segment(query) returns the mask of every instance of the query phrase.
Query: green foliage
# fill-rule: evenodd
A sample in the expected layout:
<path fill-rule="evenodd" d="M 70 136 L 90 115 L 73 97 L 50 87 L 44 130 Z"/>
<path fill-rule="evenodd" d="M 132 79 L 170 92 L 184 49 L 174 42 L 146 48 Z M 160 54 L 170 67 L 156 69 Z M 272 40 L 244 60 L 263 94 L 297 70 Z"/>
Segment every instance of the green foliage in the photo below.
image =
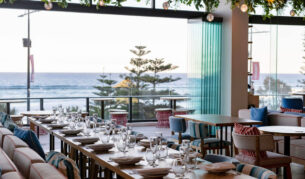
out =
<path fill-rule="evenodd" d="M 227 0 L 227 2 L 231 4 L 233 8 L 238 7 L 243 3 L 247 4 L 249 13 L 255 13 L 255 7 L 262 7 L 265 12 L 265 17 L 272 17 L 271 11 L 274 10 L 278 11 L 282 9 L 289 4 L 293 7 L 293 9 L 297 15 L 304 15 L 305 11 L 305 0 Z M 204 8 L 207 12 L 211 12 L 219 6 L 220 0 L 167 0 L 172 5 L 173 3 L 176 7 L 180 5 L 178 4 L 183 4 L 189 6 L 194 5 L 198 11 Z M 112 5 L 121 7 L 123 2 L 125 2 L 128 0 L 92 0 L 93 3 L 95 3 L 98 11 L 100 6 L 100 1 L 103 1 L 105 5 Z M 58 4 L 58 6 L 63 8 L 67 8 L 71 0 L 41 0 L 42 2 L 46 2 L 50 1 Z M 85 6 L 90 7 L 90 0 L 81 0 L 80 3 Z M 17 0 L 0 0 L 0 4 L 10 2 L 8 3 L 12 3 Z M 146 1 L 147 4 L 151 1 L 147 0 L 136 0 L 137 2 Z"/>
<path fill-rule="evenodd" d="M 284 82 L 278 79 L 273 78 L 273 77 L 270 76 L 265 78 L 263 84 L 264 84 L 264 88 L 260 87 L 257 91 L 258 94 L 267 95 L 288 94 L 292 91 L 291 87 Z"/>

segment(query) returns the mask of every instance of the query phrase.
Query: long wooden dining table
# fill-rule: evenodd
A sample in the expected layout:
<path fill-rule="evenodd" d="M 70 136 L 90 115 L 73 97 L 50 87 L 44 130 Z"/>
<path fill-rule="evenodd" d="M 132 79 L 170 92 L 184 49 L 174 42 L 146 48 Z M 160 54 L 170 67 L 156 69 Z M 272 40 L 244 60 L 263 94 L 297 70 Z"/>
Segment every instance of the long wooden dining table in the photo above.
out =
<path fill-rule="evenodd" d="M 197 122 L 206 124 L 206 125 L 218 127 L 220 128 L 220 149 L 222 149 L 223 143 L 223 128 L 225 128 L 225 140 L 229 140 L 227 138 L 228 131 L 227 133 L 227 127 L 231 126 L 230 130 L 231 134 L 232 134 L 233 128 L 233 127 L 235 123 L 246 125 L 262 125 L 262 122 L 249 119 L 240 118 L 236 117 L 220 115 L 212 114 L 193 114 L 189 115 L 176 115 L 175 117 L 183 118 L 186 120 L 191 120 Z M 231 156 L 233 156 L 233 143 L 231 143 Z M 220 150 L 220 154 L 222 154 L 222 150 Z M 232 135 L 231 135 L 231 141 L 233 141 L 232 139 Z"/>
<path fill-rule="evenodd" d="M 79 165 L 81 176 L 81 178 L 85 178 L 86 172 L 85 166 L 84 157 L 90 158 L 90 163 L 89 178 L 95 178 L 96 168 L 97 165 L 106 168 L 105 173 L 105 178 L 112 178 L 112 172 L 117 174 L 117 178 L 136 179 L 142 179 L 143 177 L 136 173 L 135 170 L 140 169 L 144 169 L 151 168 L 145 160 L 142 161 L 135 165 L 127 166 L 121 166 L 109 159 L 111 158 L 124 155 L 124 154 L 118 151 L 115 147 L 110 150 L 106 153 L 97 153 L 90 149 L 73 140 L 76 136 L 66 136 L 60 132 L 63 129 L 52 129 L 46 124 L 41 123 L 38 119 L 29 117 L 29 120 L 31 124 L 32 131 L 36 127 L 41 128 L 48 132 L 50 136 L 50 150 L 54 150 L 55 146 L 54 137 L 58 138 L 61 142 L 61 152 L 68 155 L 73 159 L 79 161 Z M 210 173 L 202 169 L 197 169 L 186 174 L 184 178 L 213 179 L 252 179 L 254 178 L 250 176 L 243 174 L 237 172 L 232 170 L 224 174 L 216 174 Z M 144 160 L 145 152 L 142 146 L 135 146 L 135 148 L 129 150 L 125 155 L 142 156 Z M 158 167 L 165 168 L 171 168 L 172 166 L 173 159 L 168 158 L 164 160 L 158 161 Z M 169 179 L 176 178 L 174 173 L 170 172 L 164 179 Z M 169 148 L 168 151 L 169 154 L 178 153 L 178 151 Z M 203 161 L 197 166 L 203 165 L 209 162 L 201 160 Z M 67 153 L 68 148 L 70 149 L 69 153 Z M 79 138 L 82 135 L 78 135 Z"/>

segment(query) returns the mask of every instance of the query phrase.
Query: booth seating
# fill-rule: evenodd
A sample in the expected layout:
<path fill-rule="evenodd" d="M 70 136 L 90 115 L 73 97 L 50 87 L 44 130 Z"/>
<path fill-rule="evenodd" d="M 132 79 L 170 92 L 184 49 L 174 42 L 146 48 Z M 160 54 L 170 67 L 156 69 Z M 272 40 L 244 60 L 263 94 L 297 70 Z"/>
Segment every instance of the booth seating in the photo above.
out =
<path fill-rule="evenodd" d="M 111 119 L 115 119 L 117 125 L 119 125 L 126 126 L 128 119 L 127 120 L 128 112 L 120 111 L 122 112 L 112 112 L 110 113 L 111 117 Z"/>
<path fill-rule="evenodd" d="M 170 127 L 169 122 L 169 117 L 172 116 L 172 109 L 170 108 L 157 108 L 159 109 L 155 109 L 157 121 L 158 121 L 157 126 L 157 127 L 162 128 L 168 128 Z"/>
<path fill-rule="evenodd" d="M 67 179 L 63 174 L 50 164 L 46 163 L 43 158 L 40 157 L 35 151 L 28 147 L 28 145 L 22 140 L 15 136 L 7 129 L 2 127 L 0 130 L 0 138 L 1 142 L 0 153 L 0 162 L 1 174 L 0 179 Z"/>

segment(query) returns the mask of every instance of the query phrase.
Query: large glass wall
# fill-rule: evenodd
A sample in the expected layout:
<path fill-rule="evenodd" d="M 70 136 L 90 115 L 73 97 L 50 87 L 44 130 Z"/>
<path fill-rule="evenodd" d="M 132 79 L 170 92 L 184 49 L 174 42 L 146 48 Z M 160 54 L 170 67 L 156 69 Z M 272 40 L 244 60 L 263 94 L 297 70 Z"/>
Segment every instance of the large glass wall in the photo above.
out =
<path fill-rule="evenodd" d="M 304 60 L 305 52 L 304 54 L 305 46 L 304 48 L 305 27 L 303 26 L 270 25 L 264 25 L 254 24 L 252 32 L 253 41 L 252 48 L 252 52 L 253 62 L 259 62 L 260 66 L 260 75 L 258 80 L 254 80 L 254 90 L 255 94 L 260 96 L 260 106 L 267 106 L 271 109 L 275 110 L 280 107 L 282 97 L 291 96 L 291 93 L 305 90 L 305 84 L 301 82 L 305 77 L 302 73 L 305 71 L 301 69 L 304 65 L 305 59 Z"/>

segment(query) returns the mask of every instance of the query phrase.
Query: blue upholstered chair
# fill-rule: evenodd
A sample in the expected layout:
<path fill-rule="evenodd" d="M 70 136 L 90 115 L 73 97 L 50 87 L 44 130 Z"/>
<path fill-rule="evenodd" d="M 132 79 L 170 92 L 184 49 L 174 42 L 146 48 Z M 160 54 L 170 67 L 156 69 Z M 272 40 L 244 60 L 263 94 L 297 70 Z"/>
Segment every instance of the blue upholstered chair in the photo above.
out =
<path fill-rule="evenodd" d="M 187 129 L 186 124 L 186 122 L 184 118 L 179 118 L 171 116 L 170 118 L 169 116 L 170 128 L 171 130 L 173 135 L 172 137 L 180 142 L 178 143 L 181 144 L 183 139 L 187 139 L 190 140 L 191 138 L 191 136 L 190 135 L 185 133 Z M 175 135 L 175 133 L 178 133 L 178 135 Z"/>
<path fill-rule="evenodd" d="M 238 164 L 236 168 L 236 171 L 259 179 L 277 179 L 277 175 L 273 172 L 270 170 L 266 169 L 262 167 L 252 165 L 248 164 Z"/>
<path fill-rule="evenodd" d="M 204 157 L 206 153 L 206 150 L 219 150 L 220 148 L 220 140 L 217 138 L 209 138 L 209 132 L 208 125 L 202 123 L 198 123 L 191 121 L 189 121 L 188 124 L 190 135 L 191 137 L 195 139 L 191 144 L 193 148 L 198 149 L 200 150 L 203 156 Z M 222 145 L 226 152 L 226 155 L 229 155 L 229 145 L 230 143 L 226 141 L 223 141 L 223 145 Z"/>
<path fill-rule="evenodd" d="M 292 109 L 303 110 L 303 100 L 300 98 L 282 98 L 282 105 L 280 105 L 284 108 Z"/>

